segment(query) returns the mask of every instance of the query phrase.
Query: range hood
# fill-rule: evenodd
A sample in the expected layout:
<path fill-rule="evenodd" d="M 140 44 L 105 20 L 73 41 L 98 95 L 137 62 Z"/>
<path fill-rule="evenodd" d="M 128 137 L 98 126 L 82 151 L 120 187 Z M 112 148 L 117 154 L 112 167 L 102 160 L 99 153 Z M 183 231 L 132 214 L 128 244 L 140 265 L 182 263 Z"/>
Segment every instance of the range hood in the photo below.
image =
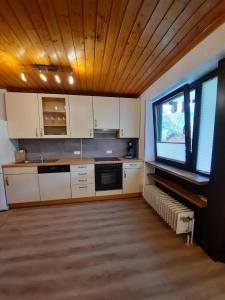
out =
<path fill-rule="evenodd" d="M 94 138 L 112 138 L 116 139 L 114 138 L 119 138 L 119 129 L 94 129 Z"/>

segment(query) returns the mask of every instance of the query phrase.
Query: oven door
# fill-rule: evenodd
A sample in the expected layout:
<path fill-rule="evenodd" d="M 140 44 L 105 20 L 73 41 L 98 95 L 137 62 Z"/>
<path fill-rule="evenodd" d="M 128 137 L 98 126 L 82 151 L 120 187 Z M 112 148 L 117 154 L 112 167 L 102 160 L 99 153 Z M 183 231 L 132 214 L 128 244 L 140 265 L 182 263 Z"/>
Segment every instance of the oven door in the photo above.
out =
<path fill-rule="evenodd" d="M 96 191 L 114 190 L 121 189 L 122 189 L 122 163 L 118 163 L 116 164 L 96 164 L 95 167 L 95 181 Z"/>

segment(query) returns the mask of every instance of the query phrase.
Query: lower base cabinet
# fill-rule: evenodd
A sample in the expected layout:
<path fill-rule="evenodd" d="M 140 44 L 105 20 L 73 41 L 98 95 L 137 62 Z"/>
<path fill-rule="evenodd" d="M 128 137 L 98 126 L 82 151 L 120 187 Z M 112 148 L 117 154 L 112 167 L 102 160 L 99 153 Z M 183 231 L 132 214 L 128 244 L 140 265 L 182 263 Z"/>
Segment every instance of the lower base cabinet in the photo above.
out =
<path fill-rule="evenodd" d="M 35 168 L 9 168 L 4 170 L 5 191 L 6 191 L 7 200 L 9 204 L 28 202 L 35 201 L 40 201 L 39 185 L 38 178 L 37 169 Z"/>
<path fill-rule="evenodd" d="M 123 193 L 126 194 L 133 193 L 137 193 L 142 192 L 143 178 L 143 164 L 141 163 L 127 163 L 129 164 L 124 164 L 123 169 Z"/>
<path fill-rule="evenodd" d="M 91 197 L 95 197 L 95 182 L 94 165 L 88 164 L 90 165 L 81 165 L 71 166 L 71 182 L 72 194 L 72 198 Z"/>

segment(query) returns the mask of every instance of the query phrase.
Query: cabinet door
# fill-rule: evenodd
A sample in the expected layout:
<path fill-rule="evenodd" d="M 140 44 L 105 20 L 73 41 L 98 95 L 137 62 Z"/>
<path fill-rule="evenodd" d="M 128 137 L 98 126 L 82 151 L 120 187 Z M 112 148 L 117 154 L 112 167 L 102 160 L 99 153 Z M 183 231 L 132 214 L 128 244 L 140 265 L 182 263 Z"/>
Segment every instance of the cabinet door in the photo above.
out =
<path fill-rule="evenodd" d="M 94 118 L 94 128 L 97 129 L 119 129 L 119 98 L 113 97 L 93 97 Z"/>
<path fill-rule="evenodd" d="M 38 179 L 38 175 L 36 174 L 19 174 L 17 175 L 6 175 L 4 176 L 5 180 L 5 185 L 7 200 L 9 204 L 14 203 L 19 203 L 36 201 L 40 201 L 39 186 Z"/>
<path fill-rule="evenodd" d="M 143 175 L 143 170 L 142 168 L 140 169 L 124 169 L 123 172 L 123 193 L 138 193 L 142 191 Z"/>
<path fill-rule="evenodd" d="M 6 94 L 6 108 L 8 124 L 8 132 L 10 138 L 36 138 L 40 137 L 39 120 L 38 98 L 37 94 L 31 93 L 16 93 L 10 92 Z"/>
<path fill-rule="evenodd" d="M 120 137 L 123 138 L 139 138 L 140 130 L 140 103 L 138 99 L 126 98 L 120 98 Z"/>
<path fill-rule="evenodd" d="M 73 95 L 69 97 L 70 119 L 70 127 L 71 137 L 74 138 L 93 138 L 93 109 L 92 96 L 83 96 Z"/>
<path fill-rule="evenodd" d="M 67 173 L 57 173 L 41 174 L 37 175 L 39 176 L 40 192 L 41 200 L 49 200 L 64 199 L 71 198 L 71 189 L 70 178 L 70 174 L 69 172 Z"/>
<path fill-rule="evenodd" d="M 70 136 L 69 123 L 69 111 L 68 96 L 64 95 L 56 94 L 55 95 L 51 94 L 38 94 L 39 103 L 40 121 L 40 133 L 42 137 L 51 138 L 65 138 Z"/>

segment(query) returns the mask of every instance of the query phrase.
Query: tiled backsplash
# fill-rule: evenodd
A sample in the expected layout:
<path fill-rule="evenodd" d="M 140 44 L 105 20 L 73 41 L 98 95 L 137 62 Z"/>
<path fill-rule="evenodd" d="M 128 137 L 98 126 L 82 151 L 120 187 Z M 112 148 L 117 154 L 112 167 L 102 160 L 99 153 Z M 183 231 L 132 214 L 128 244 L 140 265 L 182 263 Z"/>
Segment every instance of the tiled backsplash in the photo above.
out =
<path fill-rule="evenodd" d="M 20 139 L 19 142 L 19 149 L 25 149 L 27 152 L 27 159 L 37 159 L 41 153 L 45 159 L 69 158 L 73 157 L 76 158 L 80 158 L 80 155 L 74 155 L 73 151 L 81 151 L 82 146 L 82 153 L 83 157 L 102 157 L 106 156 L 117 157 L 125 156 L 127 151 L 127 146 L 129 139 L 66 139 Z M 138 152 L 138 139 L 131 139 L 136 143 L 136 148 Z M 112 154 L 107 154 L 106 151 L 108 150 L 112 150 Z"/>

